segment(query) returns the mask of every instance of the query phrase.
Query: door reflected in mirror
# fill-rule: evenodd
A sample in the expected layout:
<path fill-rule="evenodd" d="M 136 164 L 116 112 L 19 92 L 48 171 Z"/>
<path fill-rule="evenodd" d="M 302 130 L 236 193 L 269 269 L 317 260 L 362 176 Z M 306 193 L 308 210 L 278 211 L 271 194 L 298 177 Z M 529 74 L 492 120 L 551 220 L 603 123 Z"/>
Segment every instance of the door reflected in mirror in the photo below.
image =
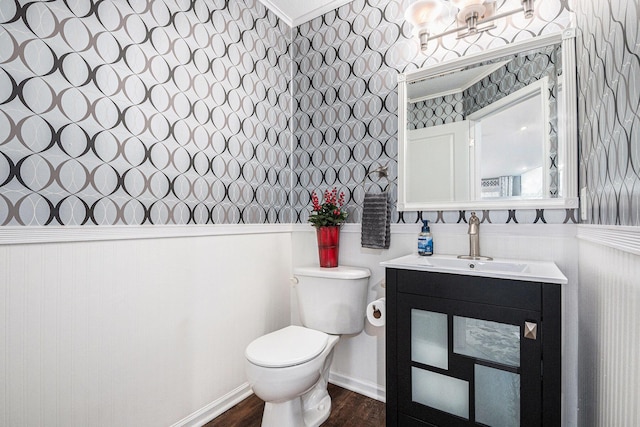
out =
<path fill-rule="evenodd" d="M 469 198 L 469 123 L 465 120 L 451 123 L 408 131 L 407 139 L 407 165 L 408 175 L 406 191 L 409 201 L 416 202 L 427 200 L 442 202 L 447 201 L 464 200 Z"/>
<path fill-rule="evenodd" d="M 521 43 L 522 48 L 497 49 L 504 52 L 477 54 L 475 61 L 464 58 L 409 73 L 399 78 L 399 98 L 406 109 L 399 114 L 404 123 L 400 126 L 398 210 L 455 209 L 469 207 L 550 206 L 569 207 L 576 203 L 574 191 L 567 192 L 566 173 L 576 174 L 574 160 L 566 158 L 567 143 L 575 144 L 575 129 L 567 128 L 575 119 L 575 112 L 567 112 L 561 98 L 567 95 L 563 66 L 568 62 L 562 56 L 568 54 L 559 41 L 549 44 Z M 569 164 L 571 171 L 565 169 Z"/>
<path fill-rule="evenodd" d="M 552 176 L 557 176 L 557 168 L 552 161 L 550 131 L 548 76 L 547 76 L 469 115 L 472 137 L 471 152 L 475 153 L 472 161 L 476 161 L 475 198 L 486 199 L 510 198 L 515 199 L 538 199 L 557 196 L 557 193 L 548 187 Z"/>

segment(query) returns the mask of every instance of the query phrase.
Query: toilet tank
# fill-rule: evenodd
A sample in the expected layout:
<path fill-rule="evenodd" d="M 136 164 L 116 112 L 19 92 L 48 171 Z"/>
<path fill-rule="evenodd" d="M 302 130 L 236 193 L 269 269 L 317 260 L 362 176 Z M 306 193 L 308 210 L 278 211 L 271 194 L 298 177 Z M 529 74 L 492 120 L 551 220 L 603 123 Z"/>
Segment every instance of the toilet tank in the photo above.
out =
<path fill-rule="evenodd" d="M 364 328 L 370 271 L 365 268 L 341 266 L 335 268 L 301 267 L 294 269 L 294 275 L 297 280 L 295 288 L 297 294 L 298 308 L 301 321 L 304 326 L 330 334 L 355 334 L 361 332 Z"/>

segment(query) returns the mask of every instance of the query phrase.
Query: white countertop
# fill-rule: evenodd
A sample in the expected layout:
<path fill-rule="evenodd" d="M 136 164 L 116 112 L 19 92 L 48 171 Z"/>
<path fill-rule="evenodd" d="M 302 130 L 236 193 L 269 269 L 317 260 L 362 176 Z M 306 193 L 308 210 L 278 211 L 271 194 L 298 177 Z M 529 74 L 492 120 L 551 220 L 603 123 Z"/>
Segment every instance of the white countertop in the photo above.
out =
<path fill-rule="evenodd" d="M 382 267 L 410 270 L 414 270 L 485 277 L 526 281 L 562 284 L 567 284 L 567 279 L 553 261 L 536 261 L 509 259 L 496 259 L 488 261 L 482 260 L 464 260 L 452 255 L 443 255 L 421 256 L 412 254 L 379 263 Z"/>

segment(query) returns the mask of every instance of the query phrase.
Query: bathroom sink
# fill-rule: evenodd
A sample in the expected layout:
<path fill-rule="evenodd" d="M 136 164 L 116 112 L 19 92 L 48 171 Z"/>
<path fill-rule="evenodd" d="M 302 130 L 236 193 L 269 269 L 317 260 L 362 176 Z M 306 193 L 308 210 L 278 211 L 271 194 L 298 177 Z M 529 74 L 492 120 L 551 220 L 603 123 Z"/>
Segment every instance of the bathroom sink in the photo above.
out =
<path fill-rule="evenodd" d="M 421 257 L 415 261 L 422 265 L 447 269 L 454 269 L 482 271 L 508 272 L 521 273 L 528 271 L 528 264 L 519 262 L 494 261 L 494 260 L 487 261 L 481 260 L 469 260 L 456 258 L 434 257 Z"/>
<path fill-rule="evenodd" d="M 567 279 L 553 262 L 543 261 L 530 261 L 505 259 L 483 260 L 476 260 L 460 259 L 453 256 L 441 255 L 435 255 L 426 257 L 413 254 L 380 263 L 384 267 L 438 272 L 519 280 L 530 281 L 539 281 L 549 283 L 567 283 Z"/>

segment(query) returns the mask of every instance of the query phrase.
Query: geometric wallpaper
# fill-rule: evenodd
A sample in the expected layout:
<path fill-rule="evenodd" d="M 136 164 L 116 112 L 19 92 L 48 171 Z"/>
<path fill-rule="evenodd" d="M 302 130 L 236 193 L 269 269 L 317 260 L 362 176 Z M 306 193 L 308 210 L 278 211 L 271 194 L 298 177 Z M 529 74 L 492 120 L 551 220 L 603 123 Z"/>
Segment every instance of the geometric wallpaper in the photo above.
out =
<path fill-rule="evenodd" d="M 365 178 L 366 173 L 381 165 L 389 166 L 389 191 L 395 206 L 397 171 L 397 74 L 543 34 L 556 33 L 571 25 L 569 0 L 536 1 L 536 15 L 530 22 L 519 14 L 500 20 L 490 32 L 458 40 L 454 36 L 433 40 L 423 54 L 402 15 L 410 0 L 354 1 L 292 29 L 256 0 L 223 2 L 207 0 L 55 1 L 1 0 L 0 5 L 0 225 L 90 225 L 252 223 L 305 223 L 310 210 L 310 192 L 336 186 L 345 193 L 350 222 L 360 222 L 365 189 L 384 189 L 388 182 Z M 534 210 L 484 211 L 480 216 L 484 222 L 547 223 L 576 222 L 576 210 Z M 413 223 L 424 217 L 436 222 L 465 222 L 470 212 L 397 212 L 393 209 L 392 221 Z M 520 0 L 497 0 L 505 9 L 520 8 Z"/>
<path fill-rule="evenodd" d="M 109 1 L 57 1 L 41 2 L 1 0 L 0 5 L 0 225 L 177 224 L 291 222 L 287 208 L 290 174 L 289 168 L 290 62 L 289 47 L 290 29 L 256 0 L 224 2 L 203 0 Z"/>
<path fill-rule="evenodd" d="M 580 154 L 580 187 L 586 187 L 587 223 L 594 224 L 640 226 L 640 29 L 638 24 L 640 16 L 640 0 L 617 1 L 581 0 L 576 3 L 577 26 L 581 31 L 577 40 L 578 98 Z"/>
<path fill-rule="evenodd" d="M 381 166 L 388 165 L 390 181 L 389 190 L 393 204 L 392 221 L 414 223 L 423 218 L 436 222 L 466 222 L 470 213 L 464 211 L 414 212 L 397 212 L 395 208 L 397 189 L 397 75 L 425 66 L 544 34 L 555 33 L 571 26 L 568 0 L 549 0 L 536 3 L 536 16 L 531 20 L 525 20 L 520 13 L 496 22 L 496 28 L 476 36 L 458 39 L 453 35 L 430 41 L 426 53 L 422 53 L 403 16 L 409 0 L 389 0 L 372 2 L 354 1 L 293 29 L 294 78 L 293 89 L 296 107 L 293 118 L 294 145 L 292 164 L 295 183 L 291 201 L 299 222 L 305 222 L 309 212 L 310 192 L 335 186 L 345 192 L 350 223 L 360 221 L 365 190 L 380 191 L 387 186 L 387 180 L 365 179 L 367 173 Z M 480 217 L 483 222 L 504 223 L 577 223 L 577 209 L 533 210 L 484 211 Z M 502 0 L 497 3 L 506 10 L 521 8 L 521 1 Z"/>
<path fill-rule="evenodd" d="M 465 119 L 467 113 L 464 109 L 463 98 L 462 92 L 456 92 L 456 93 L 411 103 L 407 104 L 407 129 L 412 130 L 421 129 L 461 121 Z"/>
<path fill-rule="evenodd" d="M 555 46 L 545 46 L 535 51 L 525 52 L 476 64 L 472 67 L 504 61 L 510 61 L 497 70 L 486 76 L 463 91 L 421 101 L 410 103 L 407 109 L 407 126 L 409 130 L 417 129 L 465 120 L 467 116 L 496 101 L 546 76 L 549 77 L 550 106 L 555 110 L 556 75 L 560 73 L 561 45 Z M 557 116 L 552 127 L 552 132 L 556 133 L 557 123 Z"/>
<path fill-rule="evenodd" d="M 480 65 L 503 61 L 509 61 L 508 63 L 465 90 L 463 98 L 465 103 L 464 108 L 465 114 L 471 114 L 500 99 L 511 93 L 545 77 L 549 77 L 548 88 L 551 96 L 555 97 L 558 76 L 562 73 L 561 54 L 561 44 L 546 46 L 541 48 L 481 63 Z M 555 99 L 550 99 L 549 105 L 555 106 Z"/>

